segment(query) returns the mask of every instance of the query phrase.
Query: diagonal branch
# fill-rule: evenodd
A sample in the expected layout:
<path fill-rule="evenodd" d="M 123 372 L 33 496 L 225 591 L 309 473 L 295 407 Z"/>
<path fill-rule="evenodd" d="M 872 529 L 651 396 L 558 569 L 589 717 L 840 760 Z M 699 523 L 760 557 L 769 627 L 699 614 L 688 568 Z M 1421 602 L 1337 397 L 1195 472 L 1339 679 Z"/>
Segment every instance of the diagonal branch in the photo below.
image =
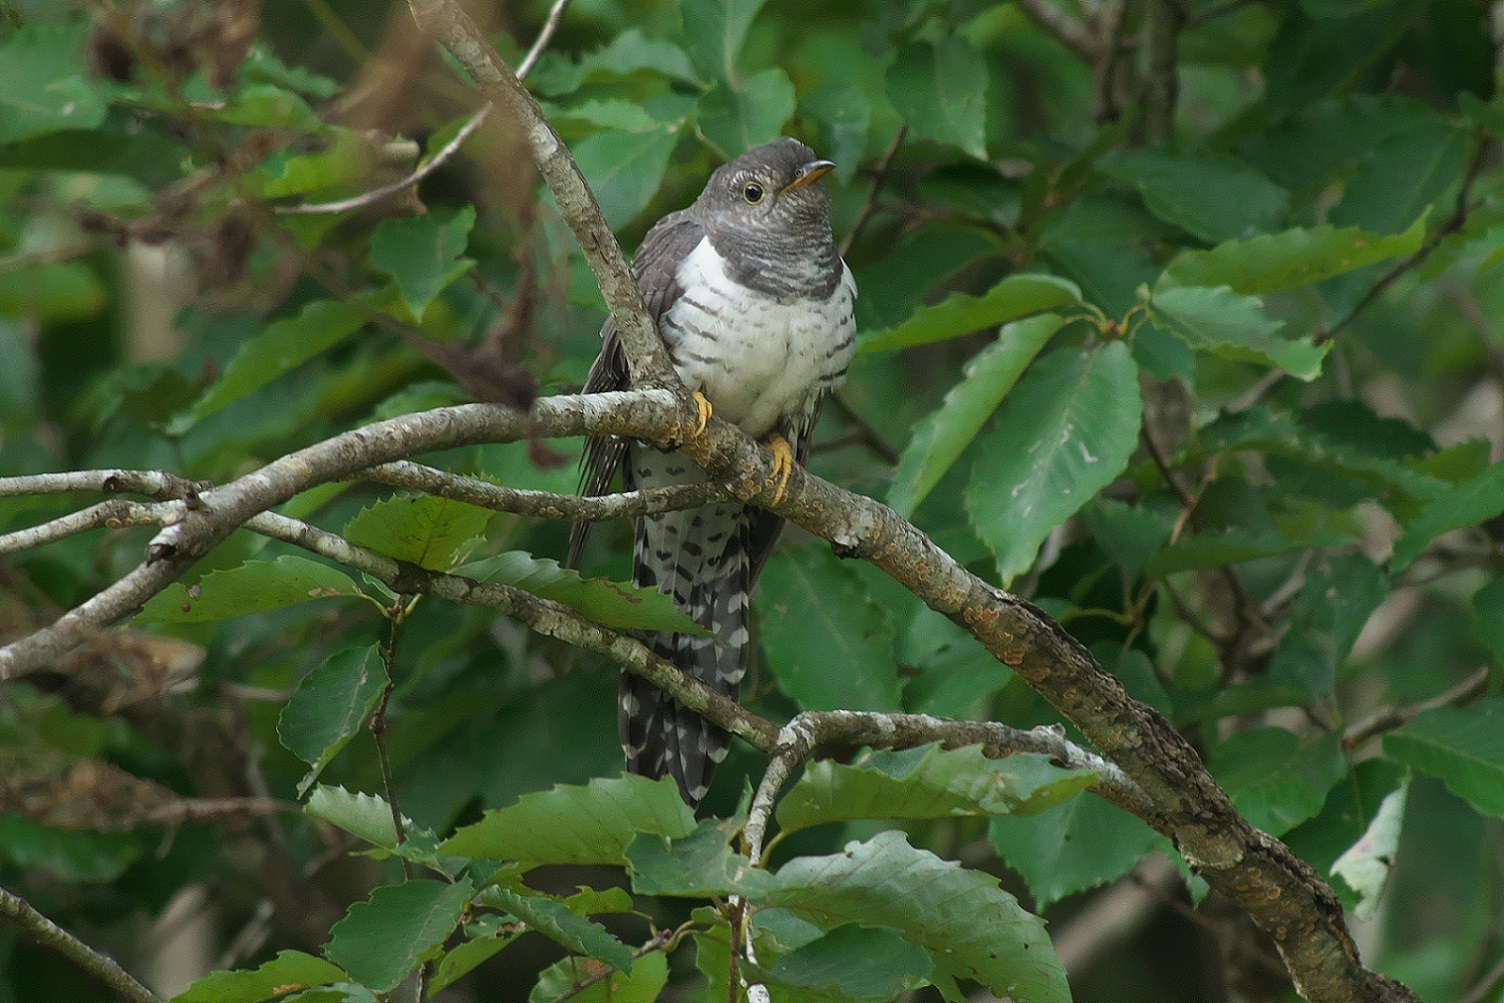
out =
<path fill-rule="evenodd" d="M 8 917 L 39 944 L 59 954 L 100 985 L 108 988 L 114 997 L 127 1003 L 161 1003 L 160 999 L 142 985 L 112 959 L 92 948 L 39 912 L 23 898 L 0 887 L 0 913 Z"/>

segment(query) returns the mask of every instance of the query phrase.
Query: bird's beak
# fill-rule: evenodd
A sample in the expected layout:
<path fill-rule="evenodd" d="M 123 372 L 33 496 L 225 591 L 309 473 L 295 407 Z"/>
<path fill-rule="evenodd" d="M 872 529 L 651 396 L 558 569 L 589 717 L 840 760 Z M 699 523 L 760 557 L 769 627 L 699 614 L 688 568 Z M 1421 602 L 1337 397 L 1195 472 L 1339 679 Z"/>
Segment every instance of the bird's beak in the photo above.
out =
<path fill-rule="evenodd" d="M 780 190 L 779 195 L 785 195 L 794 190 L 807 187 L 815 183 L 826 174 L 835 168 L 835 163 L 827 160 L 817 160 L 803 165 L 798 171 L 793 181 Z"/>

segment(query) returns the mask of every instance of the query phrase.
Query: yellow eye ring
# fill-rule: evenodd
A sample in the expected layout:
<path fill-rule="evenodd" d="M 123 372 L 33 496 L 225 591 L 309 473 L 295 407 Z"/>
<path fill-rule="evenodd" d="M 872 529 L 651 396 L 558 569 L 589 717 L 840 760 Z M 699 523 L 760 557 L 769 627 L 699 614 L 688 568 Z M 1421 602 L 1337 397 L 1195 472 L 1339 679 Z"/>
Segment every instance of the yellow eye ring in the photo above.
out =
<path fill-rule="evenodd" d="M 752 205 L 756 205 L 763 201 L 765 194 L 763 186 L 755 182 L 747 182 L 742 189 L 742 194 L 746 202 Z"/>

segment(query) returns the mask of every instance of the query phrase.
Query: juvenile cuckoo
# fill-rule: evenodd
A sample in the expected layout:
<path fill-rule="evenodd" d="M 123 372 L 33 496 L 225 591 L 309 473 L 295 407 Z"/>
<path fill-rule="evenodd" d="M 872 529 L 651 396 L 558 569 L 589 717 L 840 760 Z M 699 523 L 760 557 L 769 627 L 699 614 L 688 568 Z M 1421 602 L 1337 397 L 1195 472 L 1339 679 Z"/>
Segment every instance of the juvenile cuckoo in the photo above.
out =
<path fill-rule="evenodd" d="M 750 150 L 713 173 L 703 193 L 689 208 L 668 214 L 648 231 L 634 259 L 632 272 L 681 380 L 717 414 L 772 447 L 785 482 L 793 458 L 803 463 L 824 395 L 843 383 L 854 345 L 854 282 L 832 239 L 829 195 L 817 181 L 835 166 L 795 139 L 782 139 Z M 644 635 L 651 650 L 724 694 L 734 695 L 748 663 L 748 599 L 782 527 L 781 519 L 762 509 L 731 501 L 643 517 L 635 523 L 634 582 L 658 587 L 715 638 L 666 633 Z M 711 772 L 729 749 L 729 735 L 635 675 L 623 674 L 619 694 L 619 733 L 630 771 L 652 777 L 673 776 L 688 804 L 697 805 L 708 789 Z M 683 455 L 615 437 L 591 438 L 582 463 L 582 491 L 601 495 L 619 473 L 624 490 L 700 482 L 706 475 Z M 588 376 L 586 393 L 628 389 L 631 380 L 615 327 L 609 320 L 602 330 L 603 347 Z M 570 564 L 577 563 L 586 525 L 579 524 L 571 539 Z"/>

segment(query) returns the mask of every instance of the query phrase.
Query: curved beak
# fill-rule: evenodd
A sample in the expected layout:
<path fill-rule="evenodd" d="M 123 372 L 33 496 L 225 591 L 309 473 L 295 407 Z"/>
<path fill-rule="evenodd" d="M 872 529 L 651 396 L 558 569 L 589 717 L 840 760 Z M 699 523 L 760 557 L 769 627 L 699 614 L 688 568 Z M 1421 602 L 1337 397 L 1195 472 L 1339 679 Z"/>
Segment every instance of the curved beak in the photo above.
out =
<path fill-rule="evenodd" d="M 780 196 L 788 193 L 793 190 L 807 187 L 815 183 L 826 174 L 835 168 L 835 163 L 828 160 L 816 160 L 802 166 L 798 171 L 794 179 L 779 192 Z"/>

